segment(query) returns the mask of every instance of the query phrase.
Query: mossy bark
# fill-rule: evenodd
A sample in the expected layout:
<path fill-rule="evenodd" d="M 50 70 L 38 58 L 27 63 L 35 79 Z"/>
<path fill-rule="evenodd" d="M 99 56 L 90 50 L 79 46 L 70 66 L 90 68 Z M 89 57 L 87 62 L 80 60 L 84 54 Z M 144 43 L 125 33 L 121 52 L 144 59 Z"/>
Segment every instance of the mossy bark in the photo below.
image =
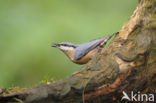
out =
<path fill-rule="evenodd" d="M 15 103 L 19 101 L 23 101 L 25 103 L 109 103 L 120 102 L 123 95 L 121 91 L 125 91 L 128 95 L 132 91 L 136 92 L 145 93 L 152 93 L 156 95 L 156 35 L 156 0 L 140 0 L 137 7 L 133 14 L 127 22 L 123 26 L 119 33 L 110 44 L 108 47 L 98 52 L 96 56 L 78 72 L 66 78 L 61 80 L 54 83 L 47 84 L 38 86 L 30 89 L 22 89 L 14 92 L 2 93 L 0 95 L 0 103 Z"/>

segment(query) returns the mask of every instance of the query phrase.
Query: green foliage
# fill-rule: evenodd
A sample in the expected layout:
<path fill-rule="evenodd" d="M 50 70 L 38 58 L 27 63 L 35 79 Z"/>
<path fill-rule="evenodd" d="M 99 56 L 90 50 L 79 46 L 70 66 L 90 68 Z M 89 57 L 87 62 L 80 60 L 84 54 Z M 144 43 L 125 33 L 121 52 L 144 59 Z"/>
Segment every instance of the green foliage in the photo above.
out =
<path fill-rule="evenodd" d="M 81 43 L 89 41 L 96 38 L 102 37 L 109 34 L 119 31 L 122 26 L 128 19 L 132 14 L 137 4 L 137 0 L 97 0 L 99 1 L 91 0 L 29 0 L 1 0 L 0 3 L 0 86 L 4 87 L 17 86 L 27 87 L 37 83 L 42 80 L 45 75 L 50 74 L 49 77 L 60 79 L 66 76 L 71 74 L 78 69 L 82 67 L 81 66 L 74 64 L 62 53 L 58 50 L 51 47 L 51 43 L 56 42 L 56 43 L 64 41 L 67 41 L 75 43 Z"/>
<path fill-rule="evenodd" d="M 53 83 L 55 82 L 55 79 L 54 78 L 50 78 L 50 74 L 49 74 L 45 76 L 44 75 L 44 79 L 40 81 L 40 84 L 44 84 Z"/>

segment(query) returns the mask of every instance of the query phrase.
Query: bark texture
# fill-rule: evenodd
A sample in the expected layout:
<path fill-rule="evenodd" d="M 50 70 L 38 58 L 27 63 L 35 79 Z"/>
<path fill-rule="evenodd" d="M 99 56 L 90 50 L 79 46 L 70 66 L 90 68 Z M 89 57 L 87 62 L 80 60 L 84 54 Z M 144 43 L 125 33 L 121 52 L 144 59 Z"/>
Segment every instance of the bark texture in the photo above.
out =
<path fill-rule="evenodd" d="M 119 33 L 110 44 L 108 47 L 99 51 L 95 57 L 78 72 L 68 77 L 57 82 L 38 86 L 30 89 L 26 89 L 12 90 L 12 92 L 8 91 L 8 93 L 3 92 L 1 88 L 0 97 L 0 103 L 17 103 L 21 102 L 28 103 L 113 103 L 115 102 L 120 103 L 123 95 L 122 92 L 124 91 L 129 95 L 131 91 L 143 93 L 152 93 L 156 95 L 156 0 L 139 0 L 138 7 L 137 5 L 136 9 L 133 14 L 127 22 L 123 26 Z"/>

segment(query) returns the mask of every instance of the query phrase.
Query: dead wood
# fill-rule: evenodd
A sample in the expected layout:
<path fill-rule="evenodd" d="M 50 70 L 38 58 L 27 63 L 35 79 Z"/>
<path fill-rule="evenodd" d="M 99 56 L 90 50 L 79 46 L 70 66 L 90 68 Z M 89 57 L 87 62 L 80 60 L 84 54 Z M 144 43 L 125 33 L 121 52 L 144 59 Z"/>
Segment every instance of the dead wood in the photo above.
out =
<path fill-rule="evenodd" d="M 139 0 L 138 7 L 137 5 L 136 9 L 133 14 L 130 18 L 123 26 L 119 33 L 110 44 L 109 46 L 101 51 L 87 64 L 78 72 L 68 77 L 54 83 L 42 85 L 29 89 L 16 91 L 5 93 L 0 93 L 0 103 L 15 103 L 19 101 L 26 103 L 109 103 L 120 102 L 123 95 L 122 92 L 125 91 L 128 95 L 132 91 L 136 92 L 145 93 L 152 93 L 156 95 L 156 35 L 156 0 Z"/>

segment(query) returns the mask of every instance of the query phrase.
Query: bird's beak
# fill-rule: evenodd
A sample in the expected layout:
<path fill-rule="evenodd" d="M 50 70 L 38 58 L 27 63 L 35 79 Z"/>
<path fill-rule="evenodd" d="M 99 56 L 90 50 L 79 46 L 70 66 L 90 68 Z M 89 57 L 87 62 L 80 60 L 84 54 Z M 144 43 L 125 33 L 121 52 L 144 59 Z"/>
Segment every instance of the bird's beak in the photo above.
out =
<path fill-rule="evenodd" d="M 53 43 L 52 46 L 53 47 L 59 47 L 59 44 L 57 44 Z"/>

